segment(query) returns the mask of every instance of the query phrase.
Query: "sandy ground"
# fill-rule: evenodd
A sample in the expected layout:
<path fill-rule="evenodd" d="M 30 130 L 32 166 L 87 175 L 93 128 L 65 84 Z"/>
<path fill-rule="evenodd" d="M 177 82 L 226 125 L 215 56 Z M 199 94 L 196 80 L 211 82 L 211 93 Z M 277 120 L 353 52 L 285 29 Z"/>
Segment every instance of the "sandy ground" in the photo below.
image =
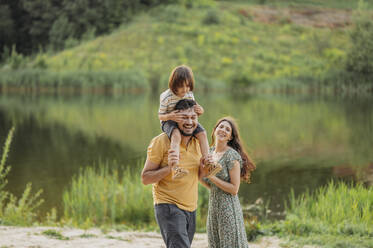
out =
<path fill-rule="evenodd" d="M 151 232 L 139 232 L 125 231 L 121 232 L 111 231 L 107 233 L 103 233 L 100 229 L 90 229 L 86 230 L 67 228 L 45 227 L 18 227 L 0 226 L 0 248 L 11 247 L 15 247 L 19 248 L 23 247 L 32 248 L 73 248 L 77 247 L 82 248 L 111 247 L 134 248 L 166 248 L 159 233 Z M 250 248 L 280 248 L 281 241 L 275 237 L 265 237 L 254 243 L 249 244 Z M 206 234 L 196 234 L 193 241 L 192 248 L 207 248 L 207 238 Z M 42 233 L 48 230 L 48 231 L 53 230 L 57 233 L 63 235 L 59 238 Z"/>

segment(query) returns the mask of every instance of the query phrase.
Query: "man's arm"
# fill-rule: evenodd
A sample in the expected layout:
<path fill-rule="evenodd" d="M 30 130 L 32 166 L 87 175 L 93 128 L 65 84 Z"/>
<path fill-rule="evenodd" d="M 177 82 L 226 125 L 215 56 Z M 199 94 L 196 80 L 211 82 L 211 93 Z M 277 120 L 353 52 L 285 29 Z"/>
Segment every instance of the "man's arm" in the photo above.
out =
<path fill-rule="evenodd" d="M 171 166 L 166 166 L 160 169 L 160 165 L 154 163 L 147 159 L 141 174 L 142 183 L 145 185 L 156 183 L 163 179 L 165 177 L 170 173 L 171 173 Z"/>

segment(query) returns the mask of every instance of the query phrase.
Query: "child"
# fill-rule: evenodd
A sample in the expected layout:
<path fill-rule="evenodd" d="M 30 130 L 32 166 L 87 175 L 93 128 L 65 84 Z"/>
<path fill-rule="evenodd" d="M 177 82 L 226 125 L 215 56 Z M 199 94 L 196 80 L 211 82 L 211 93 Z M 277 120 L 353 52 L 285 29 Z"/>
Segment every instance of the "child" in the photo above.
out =
<path fill-rule="evenodd" d="M 194 88 L 194 77 L 191 69 L 184 65 L 182 65 L 175 68 L 171 73 L 169 79 L 169 89 L 163 92 L 160 96 L 160 106 L 158 115 L 162 126 L 162 131 L 166 133 L 171 140 L 171 146 L 170 150 L 173 150 L 179 156 L 179 148 L 181 140 L 181 136 L 180 131 L 177 127 L 176 121 L 180 118 L 174 108 L 177 102 L 182 99 L 190 99 L 194 100 L 193 90 Z M 202 156 L 204 159 L 208 154 L 209 147 L 208 144 L 207 135 L 205 130 L 199 123 L 193 134 L 199 140 Z M 172 179 L 180 178 L 186 175 L 189 171 L 178 166 L 178 162 L 171 165 L 172 169 Z M 194 109 L 198 116 L 203 115 L 204 110 L 198 103 Z"/>

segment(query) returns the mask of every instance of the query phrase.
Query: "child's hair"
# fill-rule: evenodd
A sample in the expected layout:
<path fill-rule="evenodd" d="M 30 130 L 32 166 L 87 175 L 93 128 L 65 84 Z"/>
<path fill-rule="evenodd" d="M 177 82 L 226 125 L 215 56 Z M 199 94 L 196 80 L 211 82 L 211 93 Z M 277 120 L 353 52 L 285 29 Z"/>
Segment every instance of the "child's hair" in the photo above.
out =
<path fill-rule="evenodd" d="M 173 69 L 173 70 L 170 75 L 168 85 L 172 92 L 176 94 L 178 88 L 182 87 L 185 83 L 189 86 L 191 92 L 194 88 L 194 78 L 192 70 L 188 66 L 184 65 L 180 65 Z"/>
<path fill-rule="evenodd" d="M 247 153 L 242 141 L 241 142 L 241 137 L 239 131 L 238 126 L 234 118 L 228 116 L 220 119 L 219 119 L 214 127 L 212 134 L 212 145 L 214 145 L 215 139 L 214 134 L 216 129 L 219 125 L 221 122 L 225 121 L 229 123 L 231 127 L 232 132 L 232 136 L 230 141 L 228 142 L 228 146 L 232 147 L 235 150 L 239 153 L 242 159 L 242 165 L 243 165 L 241 169 L 241 180 L 250 183 L 250 181 L 251 173 L 256 169 L 256 165 Z"/>

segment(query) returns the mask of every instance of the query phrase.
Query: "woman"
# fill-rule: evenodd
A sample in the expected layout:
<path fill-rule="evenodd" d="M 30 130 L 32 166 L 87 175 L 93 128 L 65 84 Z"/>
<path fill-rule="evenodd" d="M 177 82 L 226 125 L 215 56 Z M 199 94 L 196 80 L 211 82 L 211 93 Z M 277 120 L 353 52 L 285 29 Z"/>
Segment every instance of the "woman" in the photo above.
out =
<path fill-rule="evenodd" d="M 210 149 L 212 159 L 222 165 L 222 170 L 214 176 L 210 176 L 201 180 L 203 184 L 210 189 L 207 225 L 209 248 L 247 248 L 248 244 L 244 224 L 242 211 L 237 193 L 238 193 L 241 180 L 249 182 L 251 172 L 256 168 L 255 165 L 249 157 L 242 144 L 237 125 L 233 118 L 229 117 L 225 117 L 217 121 L 212 134 L 212 142 L 213 146 Z"/>

